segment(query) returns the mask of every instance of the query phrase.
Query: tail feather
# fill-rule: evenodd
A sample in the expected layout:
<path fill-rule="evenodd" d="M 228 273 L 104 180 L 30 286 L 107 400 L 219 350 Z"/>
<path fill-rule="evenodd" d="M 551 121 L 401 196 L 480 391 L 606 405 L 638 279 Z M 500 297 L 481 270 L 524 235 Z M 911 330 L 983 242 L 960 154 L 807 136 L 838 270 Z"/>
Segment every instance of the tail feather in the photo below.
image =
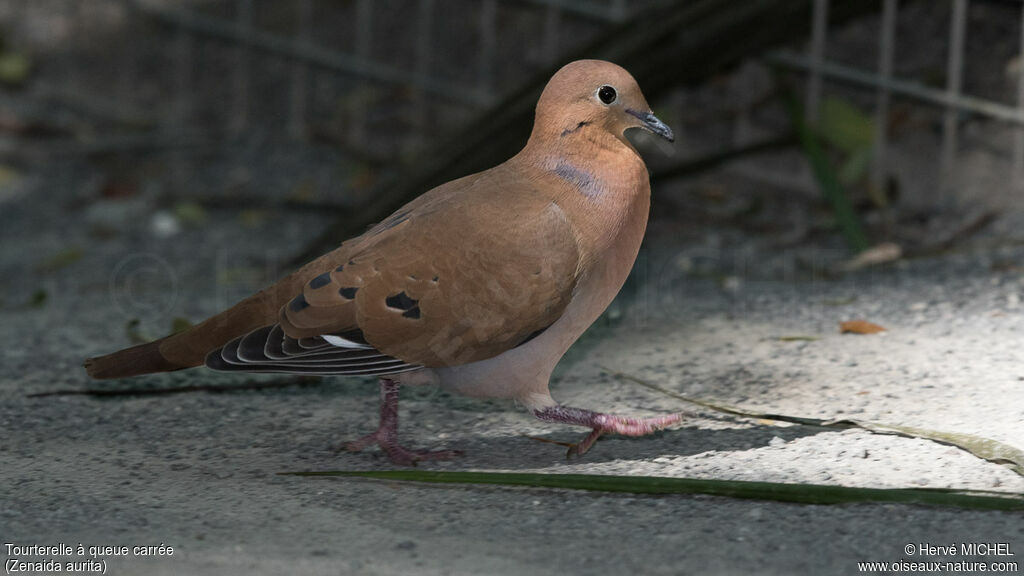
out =
<path fill-rule="evenodd" d="M 223 345 L 232 339 L 272 322 L 277 316 L 277 309 L 270 290 L 265 290 L 246 299 L 231 308 L 184 331 L 153 341 L 87 360 L 84 365 L 90 377 L 101 379 L 119 378 L 151 373 L 171 371 L 202 365 L 208 352 Z"/>
<path fill-rule="evenodd" d="M 133 376 L 155 372 L 173 371 L 189 367 L 173 363 L 162 355 L 159 348 L 163 339 L 152 342 L 142 344 L 102 356 L 87 359 L 83 364 L 90 377 L 98 379 L 107 379 Z"/>
<path fill-rule="evenodd" d="M 202 365 L 210 351 L 221 347 L 233 339 L 245 335 L 258 328 L 276 323 L 280 308 L 302 290 L 302 283 L 326 269 L 331 269 L 346 261 L 347 257 L 343 252 L 337 250 L 321 257 L 269 287 L 249 297 L 230 308 L 189 329 L 149 343 L 139 345 L 106 355 L 86 360 L 84 365 L 90 377 L 99 379 L 120 378 L 156 372 L 172 371 Z"/>

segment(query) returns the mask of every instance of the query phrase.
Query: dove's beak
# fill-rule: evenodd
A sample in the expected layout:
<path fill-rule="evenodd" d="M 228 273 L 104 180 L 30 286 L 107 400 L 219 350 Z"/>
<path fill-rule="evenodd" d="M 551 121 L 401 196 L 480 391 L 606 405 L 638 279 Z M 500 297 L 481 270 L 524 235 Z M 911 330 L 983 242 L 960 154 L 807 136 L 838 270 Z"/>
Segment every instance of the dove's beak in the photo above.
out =
<path fill-rule="evenodd" d="M 674 142 L 674 135 L 671 128 L 664 123 L 651 112 L 638 112 L 631 109 L 626 109 L 627 113 L 639 119 L 641 123 L 640 127 L 664 138 L 670 142 Z"/>

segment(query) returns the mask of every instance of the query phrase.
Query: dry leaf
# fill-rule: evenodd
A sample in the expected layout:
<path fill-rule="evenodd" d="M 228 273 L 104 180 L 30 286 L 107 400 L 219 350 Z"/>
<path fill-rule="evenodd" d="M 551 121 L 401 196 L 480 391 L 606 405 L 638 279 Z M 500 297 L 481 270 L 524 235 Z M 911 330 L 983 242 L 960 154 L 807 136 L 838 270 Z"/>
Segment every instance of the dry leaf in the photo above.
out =
<path fill-rule="evenodd" d="M 840 323 L 840 333 L 866 334 L 873 334 L 886 331 L 887 329 L 877 324 L 862 320 L 852 320 L 850 321 L 845 321 Z"/>
<path fill-rule="evenodd" d="M 53 272 L 72 264 L 80 260 L 83 254 L 82 250 L 76 247 L 72 247 L 61 251 L 48 258 L 37 266 L 37 271 L 46 273 Z"/>
<path fill-rule="evenodd" d="M 860 253 L 855 257 L 841 264 L 840 269 L 845 272 L 853 272 L 868 267 L 893 262 L 900 259 L 903 255 L 902 248 L 897 244 L 889 242 L 885 242 L 874 246 Z"/>
<path fill-rule="evenodd" d="M 139 191 L 139 183 L 131 179 L 112 179 L 105 182 L 99 193 L 104 197 L 112 199 L 120 199 L 134 197 Z"/>

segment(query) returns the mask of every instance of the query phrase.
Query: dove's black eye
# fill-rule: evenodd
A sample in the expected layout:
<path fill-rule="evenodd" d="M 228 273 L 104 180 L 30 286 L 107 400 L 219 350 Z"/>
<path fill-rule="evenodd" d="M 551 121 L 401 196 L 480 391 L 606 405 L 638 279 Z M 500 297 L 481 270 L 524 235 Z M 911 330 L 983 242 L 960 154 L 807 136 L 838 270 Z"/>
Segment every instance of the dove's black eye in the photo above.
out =
<path fill-rule="evenodd" d="M 601 101 L 606 105 L 611 104 L 616 100 L 617 96 L 616 90 L 612 86 L 604 85 L 599 88 L 598 92 L 598 96 Z"/>

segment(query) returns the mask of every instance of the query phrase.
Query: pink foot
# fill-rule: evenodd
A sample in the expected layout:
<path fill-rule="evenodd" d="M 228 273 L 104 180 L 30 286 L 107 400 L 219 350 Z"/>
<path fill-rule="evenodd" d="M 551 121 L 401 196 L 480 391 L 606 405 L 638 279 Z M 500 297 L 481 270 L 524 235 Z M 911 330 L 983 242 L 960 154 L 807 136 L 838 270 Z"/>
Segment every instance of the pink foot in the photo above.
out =
<path fill-rule="evenodd" d="M 681 421 L 682 415 L 677 413 L 664 416 L 648 418 L 638 418 L 624 417 L 595 412 L 588 410 L 563 406 L 555 406 L 541 410 L 535 411 L 535 416 L 544 421 L 585 426 L 592 428 L 592 432 L 577 444 L 571 446 L 566 457 L 581 456 L 587 452 L 601 435 L 607 432 L 628 436 L 644 436 Z"/>
<path fill-rule="evenodd" d="M 399 384 L 386 378 L 380 378 L 381 403 L 380 414 L 380 423 L 378 429 L 374 432 L 343 445 L 342 449 L 349 451 L 359 451 L 376 443 L 388 456 L 393 464 L 405 466 L 415 466 L 418 461 L 425 460 L 439 460 L 448 459 L 461 455 L 458 451 L 445 450 L 441 451 L 415 451 L 407 449 L 398 444 L 398 396 Z"/>

